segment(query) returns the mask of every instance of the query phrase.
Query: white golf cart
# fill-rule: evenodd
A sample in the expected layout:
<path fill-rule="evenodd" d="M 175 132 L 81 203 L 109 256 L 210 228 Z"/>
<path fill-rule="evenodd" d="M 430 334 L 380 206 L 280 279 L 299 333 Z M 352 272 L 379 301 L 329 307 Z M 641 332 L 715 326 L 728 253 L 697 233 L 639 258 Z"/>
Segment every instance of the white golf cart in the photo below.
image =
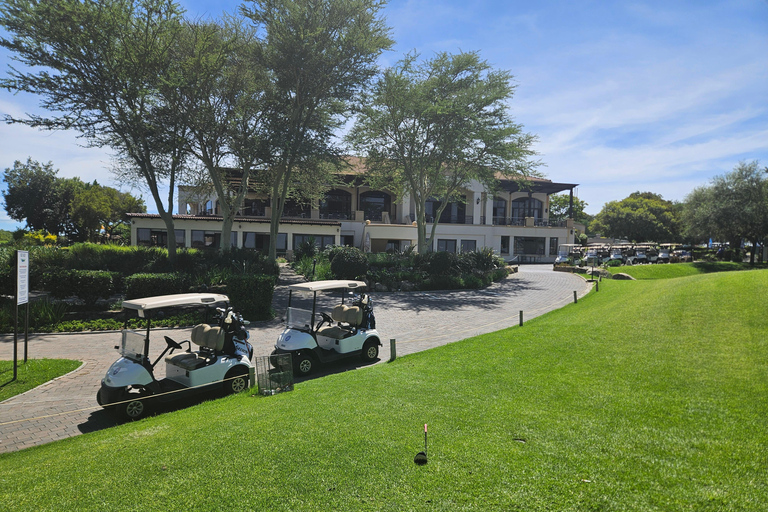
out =
<path fill-rule="evenodd" d="M 381 344 L 379 333 L 375 330 L 375 321 L 370 297 L 363 293 L 355 293 L 367 285 L 361 281 L 337 280 L 326 280 L 290 285 L 285 329 L 278 338 L 273 355 L 288 353 L 292 355 L 293 365 L 295 374 L 304 376 L 309 374 L 320 364 L 324 364 L 348 357 L 359 356 L 365 361 L 372 361 L 377 358 Z M 331 314 L 317 311 L 317 293 L 326 291 L 340 291 L 340 302 L 331 309 Z M 292 307 L 293 292 L 312 293 L 312 310 Z M 345 304 L 345 295 L 351 296 Z M 315 318 L 319 314 L 321 318 L 315 323 Z"/>
<path fill-rule="evenodd" d="M 124 301 L 122 305 L 127 310 L 135 310 L 140 318 L 147 318 L 146 334 L 126 329 L 122 330 L 122 345 L 114 347 L 120 352 L 121 357 L 111 365 L 104 378 L 96 400 L 102 407 L 113 409 L 120 419 L 136 420 L 146 415 L 151 405 L 158 402 L 165 402 L 216 389 L 229 393 L 240 392 L 248 386 L 253 348 L 247 340 L 249 336 L 244 326 L 249 324 L 229 306 L 229 300 L 226 295 L 207 293 L 190 293 L 143 298 Z M 163 318 L 162 308 L 205 307 L 209 314 L 211 308 L 216 307 L 217 322 L 213 325 L 205 323 L 193 327 L 189 340 L 178 342 L 165 335 L 166 347 L 154 362 L 150 362 L 149 353 L 152 318 Z M 165 356 L 165 378 L 156 380 L 154 369 Z M 182 343 L 187 343 L 187 350 L 183 351 Z M 198 347 L 192 351 L 193 343 Z"/>

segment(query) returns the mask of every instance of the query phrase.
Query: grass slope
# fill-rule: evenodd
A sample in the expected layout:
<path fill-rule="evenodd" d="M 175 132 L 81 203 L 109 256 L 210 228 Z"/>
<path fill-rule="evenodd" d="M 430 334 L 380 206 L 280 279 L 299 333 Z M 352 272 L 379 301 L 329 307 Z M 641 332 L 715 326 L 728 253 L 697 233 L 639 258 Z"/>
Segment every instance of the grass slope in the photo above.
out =
<path fill-rule="evenodd" d="M 749 265 L 748 263 L 726 262 L 716 262 L 698 261 L 690 263 L 682 263 L 630 266 L 610 267 L 606 270 L 613 274 L 620 273 L 625 273 L 637 279 L 665 279 L 689 276 L 708 273 L 745 270 L 766 269 L 765 265 Z"/>
<path fill-rule="evenodd" d="M 698 275 L 684 279 L 601 283 L 600 291 L 562 309 L 516 327 L 403 358 L 391 363 L 301 383 L 294 392 L 268 397 L 234 396 L 169 414 L 0 457 L 0 508 L 21 509 L 219 510 L 224 509 L 285 510 L 768 510 L 768 432 L 768 316 L 758 300 L 768 285 L 768 271 Z M 429 423 L 429 465 L 417 467 L 412 457 L 423 448 L 423 423 Z"/>

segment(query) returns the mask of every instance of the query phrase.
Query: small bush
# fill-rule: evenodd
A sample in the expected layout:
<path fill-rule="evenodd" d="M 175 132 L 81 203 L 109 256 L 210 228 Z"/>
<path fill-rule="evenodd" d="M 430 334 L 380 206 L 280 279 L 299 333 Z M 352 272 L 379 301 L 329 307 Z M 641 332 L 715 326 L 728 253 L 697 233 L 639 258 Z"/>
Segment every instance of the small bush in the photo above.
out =
<path fill-rule="evenodd" d="M 306 258 L 312 259 L 316 256 L 319 251 L 315 243 L 314 237 L 310 237 L 305 240 L 299 244 L 295 251 L 295 259 L 300 260 Z"/>
<path fill-rule="evenodd" d="M 331 271 L 336 278 L 341 279 L 353 279 L 364 278 L 368 270 L 368 261 L 365 254 L 357 248 L 351 247 L 343 247 L 337 251 L 331 262 Z"/>
<path fill-rule="evenodd" d="M 622 260 L 615 259 L 605 262 L 604 265 L 606 267 L 618 267 L 624 264 L 620 261 Z"/>

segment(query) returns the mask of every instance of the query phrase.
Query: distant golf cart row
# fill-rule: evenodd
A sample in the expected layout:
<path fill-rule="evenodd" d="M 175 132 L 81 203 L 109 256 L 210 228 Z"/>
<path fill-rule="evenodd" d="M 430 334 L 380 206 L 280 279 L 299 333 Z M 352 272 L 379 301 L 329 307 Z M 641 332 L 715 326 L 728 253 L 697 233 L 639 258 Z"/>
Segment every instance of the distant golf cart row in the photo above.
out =
<path fill-rule="evenodd" d="M 244 390 L 255 375 L 253 349 L 245 326 L 249 324 L 230 304 L 227 295 L 208 293 L 191 293 L 142 298 L 123 302 L 123 308 L 136 312 L 140 318 L 147 319 L 146 333 L 123 329 L 121 344 L 115 347 L 122 356 L 109 367 L 97 395 L 97 402 L 103 407 L 113 410 L 120 419 L 136 420 L 146 415 L 153 406 L 187 397 L 217 390 L 232 393 Z M 269 359 L 275 371 L 309 375 L 318 365 L 358 355 L 365 361 L 374 361 L 378 356 L 380 343 L 370 298 L 365 293 L 357 293 L 367 285 L 363 282 L 333 280 L 291 285 L 285 327 Z M 152 332 L 152 318 L 160 318 L 166 308 L 205 308 L 207 313 L 214 313 L 210 321 L 193 327 L 189 340 L 178 341 L 164 335 L 165 348 L 153 362 L 150 358 L 150 343 Z M 340 292 L 339 304 L 332 308 L 329 314 L 318 310 L 318 292 Z M 312 310 L 294 308 L 291 302 L 295 291 L 312 294 Z M 157 379 L 154 370 L 162 358 L 165 364 L 165 378 Z"/>
<path fill-rule="evenodd" d="M 632 265 L 658 263 L 683 262 L 689 262 L 693 260 L 690 247 L 671 243 L 658 244 L 652 243 L 645 243 L 641 244 L 591 244 L 585 247 L 577 244 L 563 244 L 558 247 L 558 254 L 554 266 L 561 265 L 593 266 L 612 265 Z"/>

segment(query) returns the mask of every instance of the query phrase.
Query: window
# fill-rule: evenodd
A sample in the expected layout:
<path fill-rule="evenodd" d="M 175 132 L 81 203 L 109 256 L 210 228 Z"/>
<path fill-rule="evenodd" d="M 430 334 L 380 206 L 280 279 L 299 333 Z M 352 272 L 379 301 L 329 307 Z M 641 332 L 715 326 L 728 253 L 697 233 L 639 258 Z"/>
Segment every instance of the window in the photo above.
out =
<path fill-rule="evenodd" d="M 540 200 L 533 198 L 520 198 L 513 201 L 511 205 L 511 218 L 515 221 L 522 221 L 527 217 L 532 217 L 538 220 L 539 219 L 543 218 L 543 204 Z"/>
<path fill-rule="evenodd" d="M 266 207 L 270 207 L 270 203 L 269 199 L 244 199 L 243 207 L 241 211 L 243 216 L 251 216 L 264 217 L 266 214 Z"/>
<path fill-rule="evenodd" d="M 327 219 L 350 219 L 352 208 L 351 194 L 346 191 L 338 189 L 333 189 L 326 193 L 325 197 L 319 204 L 320 217 Z"/>
<path fill-rule="evenodd" d="M 269 243 L 270 237 L 269 233 L 243 232 L 243 247 L 256 250 L 265 254 L 269 249 Z M 277 240 L 277 252 L 285 253 L 287 249 L 287 233 L 279 233 Z"/>
<path fill-rule="evenodd" d="M 162 229 L 138 228 L 136 245 L 143 246 L 152 246 L 167 247 L 167 231 Z M 185 230 L 181 229 L 174 230 L 175 234 L 177 247 L 185 247 Z"/>
<path fill-rule="evenodd" d="M 462 201 L 452 202 L 447 203 L 445 208 L 440 215 L 439 222 L 443 224 L 464 224 L 466 221 L 466 203 L 465 205 L 466 196 L 462 196 Z M 428 222 L 433 222 L 438 210 L 442 205 L 441 201 L 434 198 L 430 198 L 425 203 L 425 213 Z"/>
<path fill-rule="evenodd" d="M 551 237 L 550 240 L 549 255 L 552 256 L 557 256 L 558 252 L 558 237 Z"/>
<path fill-rule="evenodd" d="M 379 191 L 368 191 L 360 194 L 360 210 L 364 211 L 364 216 L 365 220 L 380 221 L 382 220 L 382 212 L 391 212 L 391 198 L 389 194 Z"/>
<path fill-rule="evenodd" d="M 461 240 L 461 252 L 474 252 L 476 249 L 476 240 Z"/>
<path fill-rule="evenodd" d="M 295 234 L 293 240 L 293 247 L 295 251 L 299 246 L 310 239 L 314 239 L 314 243 L 316 247 L 323 249 L 328 245 L 335 245 L 335 236 L 331 235 L 317 235 L 299 234 Z"/>
<path fill-rule="evenodd" d="M 515 255 L 530 255 L 543 256 L 545 253 L 545 237 L 514 237 L 514 245 Z"/>
<path fill-rule="evenodd" d="M 501 242 L 500 253 L 503 254 L 507 254 L 507 256 L 510 252 L 510 236 L 501 236 Z"/>
<path fill-rule="evenodd" d="M 194 248 L 216 248 L 220 247 L 221 231 L 193 230 L 191 230 L 191 246 Z"/>
<path fill-rule="evenodd" d="M 385 251 L 385 252 L 390 253 L 395 253 L 400 251 L 400 240 L 388 240 L 386 244 Z"/>
<path fill-rule="evenodd" d="M 301 202 L 295 199 L 286 199 L 283 211 L 283 217 L 288 217 L 311 218 L 311 209 L 309 204 L 305 202 Z"/>
<path fill-rule="evenodd" d="M 493 225 L 502 225 L 506 224 L 506 206 L 507 202 L 505 199 L 498 197 L 494 197 L 493 204 Z"/>
<path fill-rule="evenodd" d="M 354 246 L 354 235 L 341 235 L 341 245 L 343 246 L 347 246 L 351 247 Z"/>
<path fill-rule="evenodd" d="M 439 252 L 443 251 L 446 252 L 456 253 L 457 244 L 456 240 L 444 239 L 438 239 L 437 250 Z"/>

